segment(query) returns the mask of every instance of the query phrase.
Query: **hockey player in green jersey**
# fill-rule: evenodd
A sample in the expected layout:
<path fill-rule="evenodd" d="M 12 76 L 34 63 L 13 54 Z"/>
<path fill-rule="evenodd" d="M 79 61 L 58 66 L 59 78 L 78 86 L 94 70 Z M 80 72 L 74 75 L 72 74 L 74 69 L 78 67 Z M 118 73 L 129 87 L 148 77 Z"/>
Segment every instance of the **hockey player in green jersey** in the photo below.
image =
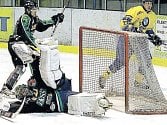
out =
<path fill-rule="evenodd" d="M 144 33 L 148 34 L 148 39 L 156 46 L 160 46 L 162 43 L 161 39 L 155 34 L 153 30 L 155 26 L 156 18 L 156 14 L 152 11 L 153 1 L 151 0 L 142 0 L 142 4 L 143 5 L 130 8 L 126 13 L 124 18 L 120 21 L 120 26 L 123 31 L 135 32 L 140 33 Z M 112 64 L 108 67 L 106 71 L 102 73 L 99 78 L 99 84 L 102 89 L 103 87 L 104 89 L 106 80 L 114 73 L 115 73 L 119 70 L 124 66 L 124 59 L 125 59 L 124 55 L 125 51 L 125 47 L 124 38 L 122 37 L 120 37 L 118 41 L 116 52 L 116 58 Z M 135 82 L 137 83 L 141 83 L 144 78 L 143 72 L 139 65 L 138 73 L 135 76 Z M 130 54 L 129 57 L 131 56 Z M 150 55 L 151 57 L 151 54 Z"/>
<path fill-rule="evenodd" d="M 31 72 L 32 72 L 32 76 L 41 81 L 41 79 L 39 71 L 39 57 L 40 55 L 37 50 L 37 46 L 33 34 L 35 30 L 42 32 L 46 30 L 50 27 L 55 25 L 58 23 L 62 23 L 64 18 L 64 17 L 63 13 L 58 13 L 57 15 L 53 15 L 50 20 L 42 20 L 38 18 L 37 13 L 37 4 L 34 2 L 30 0 L 26 0 L 24 6 L 25 11 L 24 13 L 18 20 L 15 27 L 13 35 L 10 36 L 8 44 L 8 49 L 10 54 L 15 68 L 14 70 L 9 76 L 4 84 L 2 89 L 0 92 L 2 94 L 8 95 L 12 95 L 11 91 L 14 87 L 20 77 L 24 72 L 27 65 L 30 64 Z"/>

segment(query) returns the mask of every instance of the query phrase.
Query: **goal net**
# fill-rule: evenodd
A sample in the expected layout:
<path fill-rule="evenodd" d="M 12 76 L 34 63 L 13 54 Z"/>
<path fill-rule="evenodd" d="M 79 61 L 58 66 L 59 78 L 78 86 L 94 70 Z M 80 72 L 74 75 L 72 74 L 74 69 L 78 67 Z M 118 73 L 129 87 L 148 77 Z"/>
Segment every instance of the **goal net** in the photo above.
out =
<path fill-rule="evenodd" d="M 113 102 L 113 107 L 115 106 L 116 109 L 119 110 L 123 107 L 126 113 L 142 114 L 158 114 L 167 113 L 167 101 L 161 89 L 156 76 L 154 70 L 151 59 L 149 48 L 149 42 L 145 34 L 116 31 L 107 30 L 87 27 L 80 27 L 79 34 L 79 43 L 80 75 L 80 87 L 80 92 L 87 92 L 91 93 L 98 92 L 102 92 L 106 94 L 106 96 L 110 97 Z M 104 88 L 101 88 L 99 84 L 99 76 L 113 63 L 116 58 L 117 45 L 120 38 L 123 38 L 124 46 L 125 48 L 123 53 L 124 59 L 124 65 L 107 79 Z M 143 78 L 141 84 L 136 84 L 135 77 L 139 70 L 142 70 Z"/>

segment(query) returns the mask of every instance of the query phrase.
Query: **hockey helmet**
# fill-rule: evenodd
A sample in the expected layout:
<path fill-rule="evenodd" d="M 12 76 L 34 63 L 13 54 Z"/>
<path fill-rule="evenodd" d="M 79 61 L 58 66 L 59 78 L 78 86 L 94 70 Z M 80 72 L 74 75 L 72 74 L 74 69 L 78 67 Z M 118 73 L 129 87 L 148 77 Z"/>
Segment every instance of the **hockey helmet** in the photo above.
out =
<path fill-rule="evenodd" d="M 30 10 L 34 8 L 37 8 L 37 3 L 33 1 L 29 0 L 26 0 L 24 6 L 25 9 L 30 9 Z"/>
<path fill-rule="evenodd" d="M 148 2 L 153 2 L 153 0 L 142 0 L 143 3 Z"/>

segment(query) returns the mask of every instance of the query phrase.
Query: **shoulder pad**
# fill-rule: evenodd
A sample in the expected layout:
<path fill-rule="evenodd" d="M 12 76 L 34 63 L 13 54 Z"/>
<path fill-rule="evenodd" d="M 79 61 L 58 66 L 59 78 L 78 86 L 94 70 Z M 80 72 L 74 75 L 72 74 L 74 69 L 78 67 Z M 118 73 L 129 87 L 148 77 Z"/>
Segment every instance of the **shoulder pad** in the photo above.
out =
<path fill-rule="evenodd" d="M 27 15 L 26 14 L 22 15 L 22 19 L 21 17 L 22 22 L 26 23 L 27 21 L 27 24 L 30 20 L 30 17 Z"/>

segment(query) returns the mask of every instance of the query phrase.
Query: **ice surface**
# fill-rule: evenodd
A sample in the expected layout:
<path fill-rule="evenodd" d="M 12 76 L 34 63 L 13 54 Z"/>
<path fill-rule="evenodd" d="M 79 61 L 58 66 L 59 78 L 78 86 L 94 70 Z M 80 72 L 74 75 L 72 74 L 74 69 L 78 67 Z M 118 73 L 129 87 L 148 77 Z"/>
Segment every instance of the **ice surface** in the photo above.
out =
<path fill-rule="evenodd" d="M 137 115 L 127 114 L 123 112 L 119 112 L 111 109 L 106 112 L 106 113 L 104 117 L 100 118 L 94 118 L 82 116 L 71 115 L 63 113 L 42 113 L 24 114 L 20 114 L 15 118 L 13 122 L 8 121 L 1 118 L 0 119 L 0 125 L 14 125 L 12 124 L 19 125 L 49 125 L 89 125 L 87 124 L 96 125 L 147 125 L 166 125 L 167 121 L 167 115 Z M 73 54 L 61 53 L 61 64 L 62 70 L 66 73 L 67 77 L 72 79 L 72 88 L 74 91 L 78 91 L 79 85 L 79 56 L 75 54 Z M 1 88 L 3 83 L 4 83 L 10 73 L 14 68 L 9 54 L 7 50 L 8 49 L 0 49 L 0 79 L 1 77 L 0 88 Z M 167 91 L 167 68 L 162 67 L 158 66 L 154 66 L 155 70 L 157 76 L 163 91 L 166 95 Z M 26 73 L 22 76 L 18 83 L 19 84 L 26 83 L 27 80 L 30 76 L 30 72 L 28 68 L 27 69 Z"/>

